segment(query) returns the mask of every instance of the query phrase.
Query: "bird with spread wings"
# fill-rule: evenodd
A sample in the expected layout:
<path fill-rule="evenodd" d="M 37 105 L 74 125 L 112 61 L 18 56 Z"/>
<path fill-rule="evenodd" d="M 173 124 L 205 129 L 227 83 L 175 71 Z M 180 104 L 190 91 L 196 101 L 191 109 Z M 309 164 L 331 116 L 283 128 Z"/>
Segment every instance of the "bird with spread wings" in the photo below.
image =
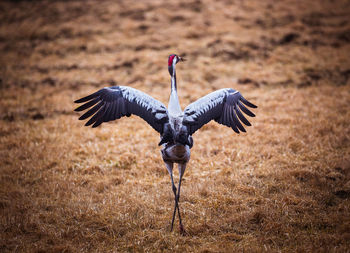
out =
<path fill-rule="evenodd" d="M 88 110 L 78 119 L 83 120 L 92 117 L 84 124 L 87 126 L 97 127 L 104 122 L 115 120 L 125 116 L 137 115 L 147 122 L 150 126 L 160 134 L 161 138 L 159 145 L 163 146 L 161 151 L 163 160 L 171 178 L 172 188 L 174 195 L 174 208 L 171 225 L 172 231 L 177 210 L 178 212 L 180 232 L 185 233 L 183 226 L 178 202 L 179 202 L 181 183 L 187 164 L 190 158 L 190 150 L 193 145 L 193 140 L 192 135 L 204 125 L 213 120 L 223 125 L 230 127 L 237 133 L 246 132 L 243 124 L 247 126 L 252 126 L 244 114 L 252 117 L 256 117 L 254 113 L 250 111 L 247 107 L 254 108 L 258 107 L 245 99 L 240 92 L 230 88 L 226 88 L 215 91 L 205 96 L 190 104 L 182 112 L 177 93 L 177 87 L 175 66 L 179 62 L 185 60 L 181 57 L 172 53 L 168 59 L 168 68 L 171 79 L 171 92 L 169 102 L 167 107 L 161 102 L 141 91 L 127 86 L 120 86 L 106 87 L 101 89 L 96 92 L 75 101 L 77 103 L 85 103 L 74 110 L 81 111 Z M 179 177 L 178 188 L 176 188 L 173 178 L 173 167 L 174 163 L 178 163 L 179 173 Z"/>

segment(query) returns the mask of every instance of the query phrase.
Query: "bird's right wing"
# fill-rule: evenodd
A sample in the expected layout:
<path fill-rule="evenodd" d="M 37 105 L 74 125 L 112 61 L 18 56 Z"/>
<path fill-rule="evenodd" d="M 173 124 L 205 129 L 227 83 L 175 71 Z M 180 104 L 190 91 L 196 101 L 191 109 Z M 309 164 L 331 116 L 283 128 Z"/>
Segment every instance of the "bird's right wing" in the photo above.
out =
<path fill-rule="evenodd" d="M 168 120 L 167 108 L 159 101 L 153 98 L 145 93 L 133 88 L 124 86 L 115 86 L 111 87 L 105 87 L 92 94 L 75 101 L 75 103 L 86 103 L 75 109 L 75 111 L 82 111 L 88 109 L 78 120 L 83 120 L 91 116 L 92 116 L 84 126 L 94 125 L 91 127 L 97 127 L 102 123 L 121 118 L 123 116 L 129 116 L 132 114 L 136 115 L 142 118 L 158 132 L 162 134 L 163 130 L 163 126 Z"/>
<path fill-rule="evenodd" d="M 242 121 L 245 125 L 250 126 L 250 122 L 245 117 L 241 111 L 252 117 L 256 116 L 244 105 L 254 108 L 258 107 L 251 103 L 244 98 L 241 93 L 233 89 L 225 88 L 213 92 L 201 98 L 187 106 L 184 111 L 183 123 L 188 129 L 190 135 L 212 120 L 232 128 L 237 134 L 240 131 L 246 131 L 240 121 Z"/>

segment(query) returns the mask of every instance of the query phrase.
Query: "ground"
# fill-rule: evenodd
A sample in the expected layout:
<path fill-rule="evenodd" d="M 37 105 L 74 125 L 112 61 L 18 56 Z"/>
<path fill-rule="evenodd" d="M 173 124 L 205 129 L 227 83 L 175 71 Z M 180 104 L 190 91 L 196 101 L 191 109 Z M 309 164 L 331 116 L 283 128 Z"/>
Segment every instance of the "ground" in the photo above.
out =
<path fill-rule="evenodd" d="M 239 251 L 252 252 L 350 252 L 350 3 L 342 0 L 228 1 L 197 0 L 193 1 L 0 1 L 0 252 L 117 252 L 130 251 L 225 252 Z M 220 88 L 230 87 L 238 90 L 249 100 L 259 106 L 247 132 L 238 135 L 228 128 L 213 122 L 195 133 L 191 160 L 185 173 L 180 203 L 187 235 L 181 236 L 177 228 L 169 232 L 173 206 L 173 196 L 169 176 L 161 159 L 158 134 L 141 119 L 135 116 L 104 124 L 96 129 L 84 127 L 73 101 L 105 86 L 126 85 L 139 89 L 167 104 L 170 90 L 170 77 L 167 70 L 167 58 L 172 52 L 188 58 L 186 62 L 176 65 L 180 100 L 183 107 L 208 93 Z"/>

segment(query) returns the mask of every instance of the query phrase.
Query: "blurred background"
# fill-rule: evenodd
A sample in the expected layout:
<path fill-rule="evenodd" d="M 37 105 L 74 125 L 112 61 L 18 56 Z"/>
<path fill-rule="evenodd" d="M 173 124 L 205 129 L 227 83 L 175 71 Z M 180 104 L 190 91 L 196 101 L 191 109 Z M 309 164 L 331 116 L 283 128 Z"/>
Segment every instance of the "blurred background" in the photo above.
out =
<path fill-rule="evenodd" d="M 343 0 L 298 1 L 294 0 L 272 1 L 215 1 L 211 0 L 179 1 L 148 0 L 144 1 L 0 1 L 0 252 L 78 252 L 149 251 L 200 251 L 204 252 L 239 251 L 323 251 L 346 252 L 350 250 L 350 87 L 350 2 Z M 161 159 L 157 133 L 138 117 L 124 118 L 93 129 L 84 127 L 78 118 L 73 101 L 105 86 L 126 85 L 142 90 L 166 104 L 170 93 L 170 78 L 167 68 L 167 56 L 174 52 L 188 60 L 177 65 L 178 89 L 182 107 L 217 89 L 229 87 L 239 90 L 248 100 L 259 106 L 248 132 L 238 135 L 230 129 L 212 122 L 195 133 L 191 161 L 185 174 L 180 202 L 188 235 L 183 237 L 176 231 L 169 233 L 173 201 L 170 179 Z"/>

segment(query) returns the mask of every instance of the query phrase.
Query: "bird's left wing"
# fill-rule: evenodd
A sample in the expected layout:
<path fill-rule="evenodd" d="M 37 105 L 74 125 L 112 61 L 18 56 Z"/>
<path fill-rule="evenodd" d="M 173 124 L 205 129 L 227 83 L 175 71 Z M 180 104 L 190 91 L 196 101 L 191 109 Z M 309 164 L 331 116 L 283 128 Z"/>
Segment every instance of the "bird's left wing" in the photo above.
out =
<path fill-rule="evenodd" d="M 134 114 L 142 118 L 158 132 L 162 134 L 164 123 L 168 122 L 168 118 L 167 109 L 164 104 L 148 95 L 145 93 L 133 88 L 124 86 L 115 86 L 111 87 L 105 87 L 92 94 L 75 101 L 75 103 L 86 103 L 75 109 L 75 111 L 82 111 L 88 109 L 78 120 L 83 120 L 91 116 L 92 116 L 85 125 L 88 126 L 92 124 L 92 127 L 98 127 L 101 123 L 110 121 L 121 118 L 123 116 L 130 116 Z"/>
<path fill-rule="evenodd" d="M 187 106 L 184 111 L 183 123 L 188 129 L 190 135 L 212 120 L 232 128 L 237 134 L 240 131 L 246 131 L 240 121 L 242 121 L 245 125 L 250 126 L 250 122 L 245 117 L 242 112 L 252 117 L 256 116 L 250 110 L 245 107 L 245 105 L 253 108 L 257 108 L 257 106 L 251 103 L 244 98 L 239 91 L 229 88 L 225 88 L 213 92 L 201 98 Z"/>

